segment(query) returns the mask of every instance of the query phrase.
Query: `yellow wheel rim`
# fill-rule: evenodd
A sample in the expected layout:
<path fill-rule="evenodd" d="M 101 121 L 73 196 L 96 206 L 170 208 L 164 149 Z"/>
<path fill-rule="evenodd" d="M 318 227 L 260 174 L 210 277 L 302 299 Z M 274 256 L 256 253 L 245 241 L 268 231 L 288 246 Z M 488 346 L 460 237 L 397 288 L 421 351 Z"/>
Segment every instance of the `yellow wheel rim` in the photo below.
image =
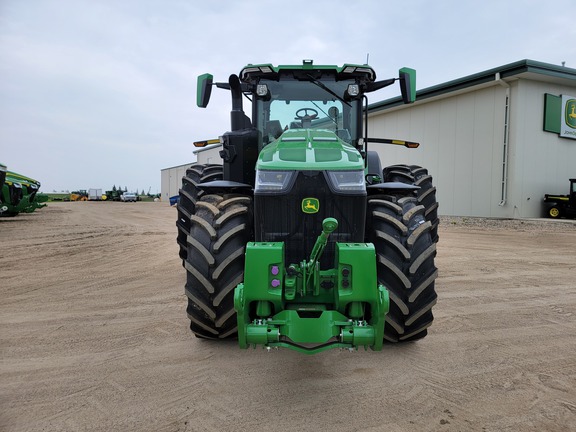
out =
<path fill-rule="evenodd" d="M 558 217 L 560 213 L 558 208 L 554 207 L 549 210 L 550 217 Z"/>

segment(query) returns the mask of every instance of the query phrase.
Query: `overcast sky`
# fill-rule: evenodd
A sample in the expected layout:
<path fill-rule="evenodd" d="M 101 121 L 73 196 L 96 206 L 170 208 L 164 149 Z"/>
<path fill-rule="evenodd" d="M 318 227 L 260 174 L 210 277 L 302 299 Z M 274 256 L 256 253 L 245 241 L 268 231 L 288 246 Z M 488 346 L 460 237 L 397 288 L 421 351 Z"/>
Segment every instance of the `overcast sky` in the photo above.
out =
<path fill-rule="evenodd" d="M 379 79 L 395 77 L 400 66 L 410 66 L 418 71 L 418 90 L 523 59 L 576 67 L 576 26 L 574 22 L 574 0 L 395 1 L 381 0 L 269 0 L 215 1 L 197 0 L 0 0 L 0 161 L 13 170 L 40 180 L 43 192 L 95 188 L 110 189 L 112 185 L 160 193 L 160 169 L 194 161 L 192 141 L 217 137 L 229 128 L 230 99 L 227 91 L 215 89 L 208 109 L 195 107 L 196 76 L 210 71 L 219 82 L 249 63 L 300 64 L 303 59 L 313 59 L 316 64 L 366 63 L 367 56 Z M 371 103 L 399 95 L 396 86 L 371 94 Z"/>

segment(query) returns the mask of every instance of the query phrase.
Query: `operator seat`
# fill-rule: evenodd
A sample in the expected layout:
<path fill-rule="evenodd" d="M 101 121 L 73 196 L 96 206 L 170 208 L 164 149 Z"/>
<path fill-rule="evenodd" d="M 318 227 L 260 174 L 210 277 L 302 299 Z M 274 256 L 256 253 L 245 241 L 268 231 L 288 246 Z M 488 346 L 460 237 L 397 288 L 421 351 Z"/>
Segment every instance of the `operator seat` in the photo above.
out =
<path fill-rule="evenodd" d="M 266 128 L 266 134 L 268 138 L 267 141 L 270 142 L 280 137 L 283 131 L 281 124 L 279 120 L 271 120 L 267 123 Z"/>

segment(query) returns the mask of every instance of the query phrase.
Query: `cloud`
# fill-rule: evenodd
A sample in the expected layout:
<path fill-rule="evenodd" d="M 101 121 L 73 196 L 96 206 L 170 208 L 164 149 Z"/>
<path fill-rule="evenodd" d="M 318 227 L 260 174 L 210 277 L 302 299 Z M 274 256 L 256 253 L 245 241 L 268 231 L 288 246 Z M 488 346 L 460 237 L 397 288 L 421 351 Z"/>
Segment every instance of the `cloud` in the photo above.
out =
<path fill-rule="evenodd" d="M 229 93 L 215 89 L 210 107 L 204 110 L 195 107 L 196 75 L 211 71 L 219 82 L 249 63 L 298 64 L 304 59 L 313 59 L 316 64 L 364 63 L 368 56 L 380 79 L 395 76 L 399 67 L 409 66 L 417 68 L 419 89 L 525 58 L 555 63 L 576 58 L 576 47 L 568 42 L 576 36 L 570 14 L 557 12 L 571 8 L 569 0 L 559 0 L 554 6 L 536 1 L 485 1 L 480 8 L 457 0 L 434 2 L 419 0 L 410 3 L 363 0 L 355 2 L 332 0 L 277 2 L 258 0 L 222 2 L 139 0 L 28 0 L 3 0 L 0 4 L 0 162 L 41 180 L 51 189 L 103 187 L 112 181 L 136 189 L 160 186 L 160 169 L 193 161 L 192 141 L 216 137 L 229 127 Z M 398 95 L 398 88 L 390 88 L 371 95 L 371 102 Z"/>

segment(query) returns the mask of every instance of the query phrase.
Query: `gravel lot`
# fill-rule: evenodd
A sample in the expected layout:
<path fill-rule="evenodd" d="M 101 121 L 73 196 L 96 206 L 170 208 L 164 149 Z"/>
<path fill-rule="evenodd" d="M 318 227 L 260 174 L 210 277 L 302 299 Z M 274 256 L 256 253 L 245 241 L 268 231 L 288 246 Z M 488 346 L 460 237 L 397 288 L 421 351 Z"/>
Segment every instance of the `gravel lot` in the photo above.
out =
<path fill-rule="evenodd" d="M 214 343 L 193 338 L 187 327 L 184 290 L 185 272 L 179 261 L 175 226 L 176 210 L 161 203 L 56 202 L 34 213 L 0 220 L 0 431 L 407 431 L 574 431 L 576 417 L 576 221 L 520 220 L 496 220 L 472 218 L 442 218 L 437 260 L 440 275 L 436 287 L 439 298 L 428 337 L 415 343 L 385 346 L 383 352 L 326 352 L 311 357 L 290 351 L 239 350 L 235 342 Z"/>

